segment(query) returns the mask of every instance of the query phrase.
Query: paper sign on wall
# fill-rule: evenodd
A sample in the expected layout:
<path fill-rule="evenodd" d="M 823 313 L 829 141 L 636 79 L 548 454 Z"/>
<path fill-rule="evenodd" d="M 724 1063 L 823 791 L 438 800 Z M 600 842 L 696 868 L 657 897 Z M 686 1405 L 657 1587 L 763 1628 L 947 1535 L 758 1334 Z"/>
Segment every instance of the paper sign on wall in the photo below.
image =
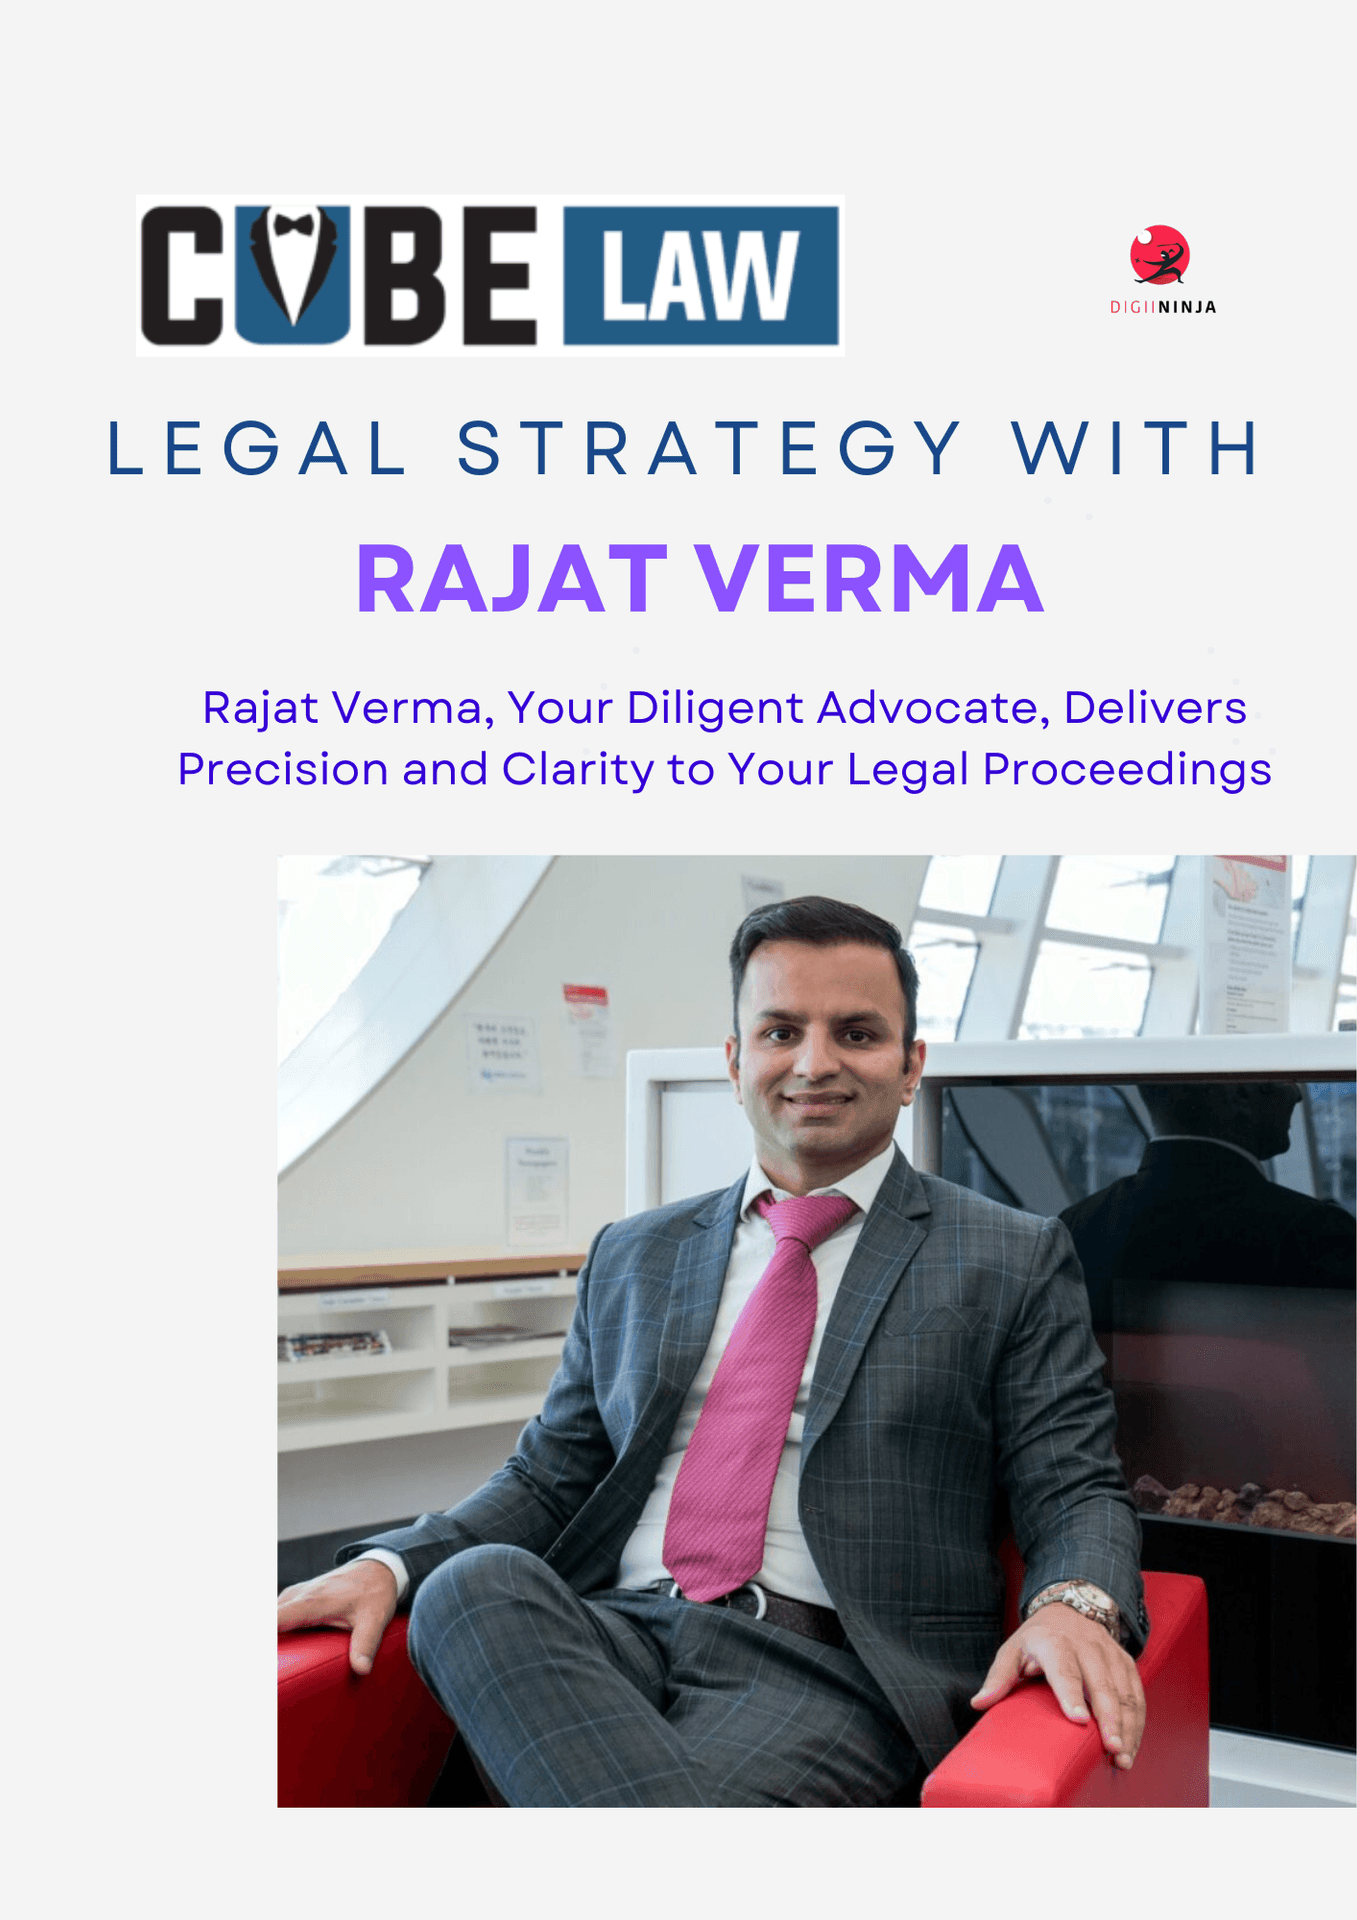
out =
<path fill-rule="evenodd" d="M 563 994 L 570 1038 L 572 1069 L 577 1075 L 592 1078 L 606 1078 L 614 1076 L 617 1070 L 616 1050 L 608 990 L 603 987 L 565 984 Z"/>
<path fill-rule="evenodd" d="M 506 1139 L 506 1243 L 511 1249 L 564 1248 L 568 1245 L 569 1212 L 568 1189 L 568 1139 L 544 1137 L 513 1137 Z"/>
<path fill-rule="evenodd" d="M 501 1091 L 541 1092 L 540 1061 L 534 1019 L 529 1015 L 468 1013 L 467 1017 L 468 1069 L 471 1088 L 478 1092 Z"/>
<path fill-rule="evenodd" d="M 1205 867 L 1204 928 L 1201 973 L 1201 1030 L 1205 1033 L 1258 1033 L 1288 1030 L 1291 971 L 1291 886 L 1290 855 L 1207 856 Z"/>

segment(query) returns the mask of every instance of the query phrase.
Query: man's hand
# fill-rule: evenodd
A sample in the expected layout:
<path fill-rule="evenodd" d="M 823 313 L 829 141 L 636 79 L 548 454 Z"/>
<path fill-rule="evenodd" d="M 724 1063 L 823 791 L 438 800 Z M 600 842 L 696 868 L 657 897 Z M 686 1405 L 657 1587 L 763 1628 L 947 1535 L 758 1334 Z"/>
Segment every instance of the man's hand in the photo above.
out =
<path fill-rule="evenodd" d="M 1134 1661 L 1102 1626 L 1058 1602 L 1044 1606 L 1000 1647 L 980 1691 L 972 1698 L 971 1705 L 984 1711 L 1008 1694 L 1019 1681 L 1043 1673 L 1066 1717 L 1075 1722 L 1088 1721 L 1090 1707 L 1105 1748 L 1120 1769 L 1130 1769 L 1141 1742 L 1145 1717 L 1144 1693 Z"/>
<path fill-rule="evenodd" d="M 349 1661 L 356 1674 L 368 1674 L 385 1629 L 396 1611 L 397 1582 L 391 1569 L 378 1560 L 357 1560 L 339 1569 L 287 1588 L 278 1597 L 278 1630 L 283 1631 L 322 1625 L 350 1630 Z"/>

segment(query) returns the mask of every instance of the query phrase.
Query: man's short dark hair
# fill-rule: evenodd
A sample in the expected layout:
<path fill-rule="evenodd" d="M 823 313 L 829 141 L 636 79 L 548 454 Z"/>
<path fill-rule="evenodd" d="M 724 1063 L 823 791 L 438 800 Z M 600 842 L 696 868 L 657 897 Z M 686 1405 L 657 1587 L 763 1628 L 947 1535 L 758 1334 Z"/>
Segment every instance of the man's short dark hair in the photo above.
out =
<path fill-rule="evenodd" d="M 759 945 L 769 941 L 794 941 L 817 946 L 860 944 L 882 947 L 894 959 L 905 1002 L 905 1042 L 907 1051 L 915 1040 L 918 978 L 914 961 L 905 947 L 898 927 L 862 907 L 820 896 L 803 896 L 760 906 L 748 914 L 735 933 L 730 950 L 734 1033 L 738 1043 L 740 1036 L 738 1001 L 748 960 Z"/>

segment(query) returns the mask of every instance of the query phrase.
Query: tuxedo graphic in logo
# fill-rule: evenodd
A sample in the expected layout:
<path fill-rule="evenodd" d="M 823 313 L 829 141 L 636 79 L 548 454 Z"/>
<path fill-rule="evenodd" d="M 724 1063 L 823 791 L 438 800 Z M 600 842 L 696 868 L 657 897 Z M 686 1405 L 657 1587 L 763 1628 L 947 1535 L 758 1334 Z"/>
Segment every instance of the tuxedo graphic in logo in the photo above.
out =
<path fill-rule="evenodd" d="M 236 328 L 241 337 L 257 344 L 330 344 L 345 338 L 350 326 L 349 261 L 349 208 L 327 208 L 288 204 L 236 208 Z"/>

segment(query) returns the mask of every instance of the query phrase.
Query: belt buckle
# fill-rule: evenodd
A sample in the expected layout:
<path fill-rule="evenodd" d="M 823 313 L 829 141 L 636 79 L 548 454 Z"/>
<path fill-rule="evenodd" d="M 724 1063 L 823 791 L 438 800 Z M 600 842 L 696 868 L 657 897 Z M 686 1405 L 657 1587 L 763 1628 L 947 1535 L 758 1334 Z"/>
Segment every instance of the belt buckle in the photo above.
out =
<path fill-rule="evenodd" d="M 756 1611 L 754 1617 L 757 1621 L 763 1620 L 767 1613 L 768 1597 L 765 1591 L 757 1582 L 747 1581 L 738 1588 L 708 1604 L 719 1604 L 727 1606 L 736 1594 L 749 1591 L 756 1597 Z M 668 1598 L 683 1598 L 678 1582 L 674 1580 L 670 1586 Z"/>
<path fill-rule="evenodd" d="M 768 1597 L 764 1589 L 756 1581 L 748 1581 L 724 1598 L 727 1605 L 738 1594 L 748 1591 L 755 1595 L 756 1602 L 755 1621 L 762 1621 L 767 1613 Z"/>

